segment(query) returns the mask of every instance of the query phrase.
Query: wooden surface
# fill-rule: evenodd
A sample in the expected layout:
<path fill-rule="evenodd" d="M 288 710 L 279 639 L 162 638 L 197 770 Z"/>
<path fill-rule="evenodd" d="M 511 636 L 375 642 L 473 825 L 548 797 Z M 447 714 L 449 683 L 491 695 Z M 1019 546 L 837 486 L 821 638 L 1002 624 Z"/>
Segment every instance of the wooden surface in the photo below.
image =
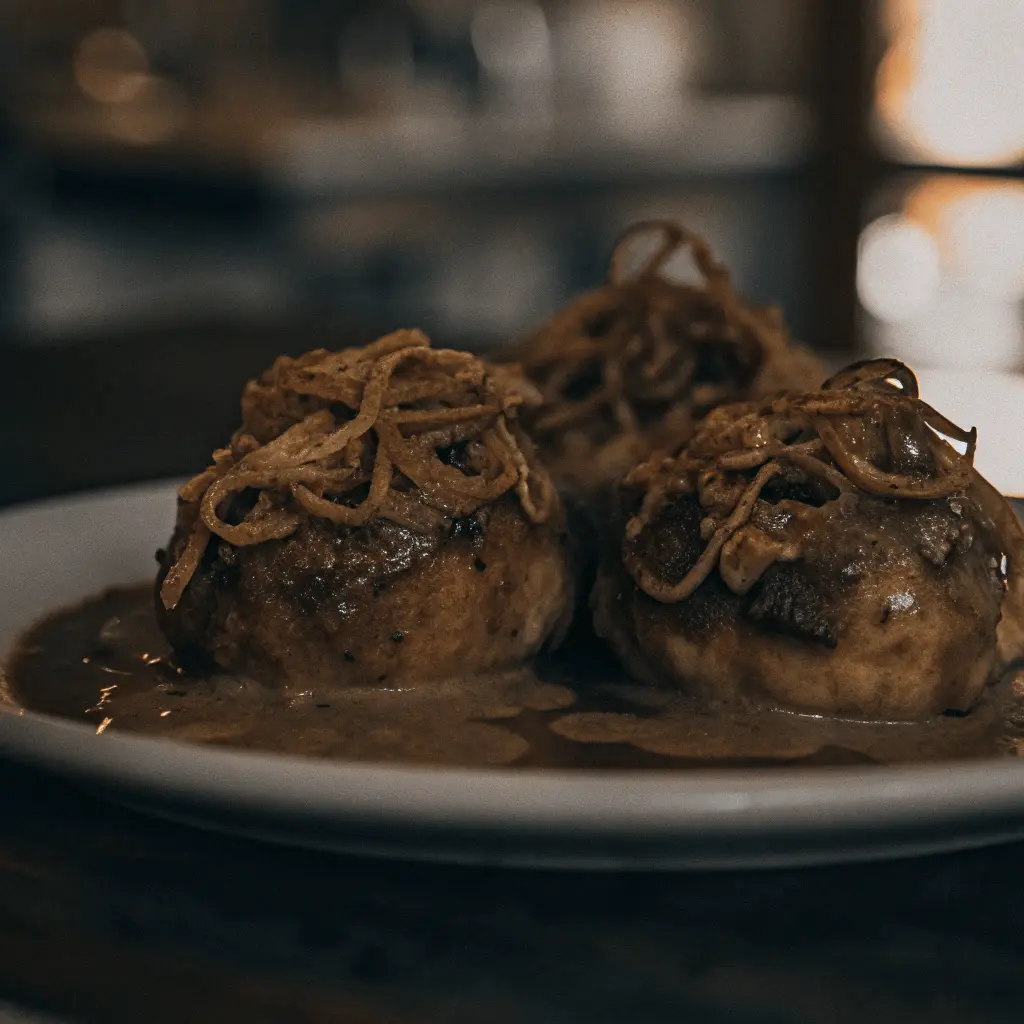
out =
<path fill-rule="evenodd" d="M 888 864 L 757 874 L 643 876 L 517 872 L 368 861 L 265 846 L 148 819 L 22 769 L 0 765 L 0 999 L 76 1022 L 362 1022 L 504 1024 L 663 1022 L 941 1024 L 1020 1021 L 1024 984 L 1024 846 Z M 283 350 L 310 347 L 309 331 L 186 331 L 78 346 L 0 351 L 0 494 L 6 502 L 83 487 L 194 470 L 236 420 L 238 383 Z"/>
<path fill-rule="evenodd" d="M 54 781 L 4 767 L 0 822 L 0 996 L 81 1021 L 484 1022 L 730 1022 L 752 1024 L 813 1021 L 929 1024 L 1019 1021 L 1024 965 L 1022 847 L 890 864 L 754 874 L 640 876 L 517 872 L 366 861 L 261 845 L 154 821 L 108 805 Z"/>

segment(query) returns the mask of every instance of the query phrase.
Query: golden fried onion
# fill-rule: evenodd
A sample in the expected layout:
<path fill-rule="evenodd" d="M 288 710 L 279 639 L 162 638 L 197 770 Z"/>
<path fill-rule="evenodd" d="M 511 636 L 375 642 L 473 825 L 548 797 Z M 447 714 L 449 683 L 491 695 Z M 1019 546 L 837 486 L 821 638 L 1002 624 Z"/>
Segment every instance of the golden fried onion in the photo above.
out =
<path fill-rule="evenodd" d="M 637 585 L 657 602 L 674 603 L 689 597 L 715 568 L 725 544 L 748 522 L 762 489 L 776 476 L 797 484 L 817 479 L 837 492 L 825 507 L 847 495 L 865 494 L 879 498 L 921 500 L 961 495 L 974 507 L 976 519 L 997 539 L 1007 559 L 1008 598 L 1014 609 L 1024 610 L 1024 531 L 1004 501 L 973 467 L 977 429 L 963 430 L 921 400 L 914 372 L 897 360 L 879 359 L 854 364 L 825 382 L 819 392 L 721 408 L 707 417 L 690 443 L 673 458 L 652 460 L 638 466 L 624 481 L 644 493 L 638 513 L 627 523 L 623 561 Z M 695 494 L 706 512 L 700 528 L 707 545 L 692 568 L 678 582 L 669 582 L 644 561 L 638 539 L 675 495 Z M 881 469 L 878 464 L 898 465 L 905 451 L 917 455 L 919 468 L 912 472 Z M 966 444 L 963 455 L 946 438 Z M 887 459 L 878 458 L 881 437 Z"/>
<path fill-rule="evenodd" d="M 729 274 L 702 237 L 672 221 L 658 220 L 635 223 L 616 242 L 605 285 L 571 302 L 539 330 L 508 352 L 541 392 L 540 410 L 527 423 L 536 439 L 596 422 L 614 423 L 620 433 L 642 439 L 646 404 L 671 409 L 671 421 L 664 424 L 668 448 L 685 439 L 698 417 L 717 404 L 791 388 L 807 388 L 821 374 L 810 354 L 790 347 L 787 331 L 777 310 L 750 308 L 736 296 Z M 688 247 L 704 283 L 703 287 L 673 282 L 662 274 L 668 259 Z M 716 379 L 699 379 L 698 355 L 709 346 L 730 353 Z M 636 240 L 654 235 L 657 245 L 635 274 L 626 270 Z M 639 450 L 651 450 L 641 442 Z"/>
<path fill-rule="evenodd" d="M 243 424 L 228 447 L 214 452 L 213 465 L 180 488 L 185 523 L 192 522 L 187 542 L 162 583 L 160 595 L 165 608 L 174 608 L 200 563 L 213 534 L 237 547 L 289 537 L 307 514 L 345 526 L 361 526 L 380 516 L 422 533 L 440 528 L 446 515 L 468 515 L 514 488 L 528 518 L 538 523 L 548 520 L 556 497 L 544 471 L 529 465 L 522 449 L 528 444 L 515 423 L 515 409 L 522 399 L 505 376 L 491 378 L 484 363 L 468 353 L 433 349 L 421 331 L 407 330 L 393 333 L 361 349 L 312 352 L 298 358 L 281 357 L 262 379 L 249 385 L 243 403 L 298 403 L 293 407 L 313 410 L 263 444 Z M 238 523 L 228 522 L 233 500 L 243 492 L 259 492 L 255 504 Z M 437 450 L 463 444 L 469 471 L 442 462 Z"/>

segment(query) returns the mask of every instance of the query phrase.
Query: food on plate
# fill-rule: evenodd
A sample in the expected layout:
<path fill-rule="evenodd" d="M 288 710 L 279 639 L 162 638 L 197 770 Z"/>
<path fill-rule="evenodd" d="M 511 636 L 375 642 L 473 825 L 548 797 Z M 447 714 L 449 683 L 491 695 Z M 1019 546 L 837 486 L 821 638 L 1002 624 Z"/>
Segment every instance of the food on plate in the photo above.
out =
<path fill-rule="evenodd" d="M 607 285 L 573 303 L 542 330 L 496 361 L 433 346 L 419 330 L 396 331 L 364 347 L 283 356 L 243 389 L 240 425 L 208 467 L 179 489 L 175 526 L 154 583 L 114 587 L 31 625 L 0 672 L 0 698 L 14 705 L 87 723 L 100 735 L 121 732 L 350 761 L 575 769 L 677 770 L 705 766 L 844 765 L 1024 754 L 1024 534 L 1012 508 L 973 466 L 978 432 L 961 428 L 923 401 L 912 370 L 892 358 L 857 362 L 826 380 L 813 356 L 790 343 L 779 314 L 743 303 L 703 240 L 673 223 L 637 224 L 614 250 Z M 674 257 L 690 253 L 704 280 L 700 286 L 672 280 Z"/>
<path fill-rule="evenodd" d="M 180 661 L 252 676 L 295 691 L 319 685 L 403 687 L 424 679 L 449 678 L 515 664 L 558 641 L 567 624 L 575 584 L 559 495 L 516 419 L 524 392 L 508 369 L 497 372 L 469 353 L 433 348 L 423 333 L 398 331 L 364 347 L 281 358 L 242 393 L 242 423 L 210 467 L 181 488 L 176 528 L 160 564 L 157 616 Z"/>
<path fill-rule="evenodd" d="M 502 358 L 519 365 L 540 391 L 540 401 L 523 407 L 523 421 L 555 476 L 573 491 L 588 495 L 615 484 L 627 470 L 656 451 L 673 450 L 688 439 L 701 416 L 719 404 L 791 390 L 803 391 L 817 384 L 823 374 L 818 362 L 808 351 L 791 344 L 779 310 L 752 307 L 736 295 L 729 275 L 700 236 L 670 221 L 641 222 L 628 229 L 614 248 L 604 285 L 573 300 L 537 331 L 508 349 Z M 668 261 L 688 249 L 704 281 L 700 285 L 671 280 L 666 273 Z M 635 272 L 629 266 L 636 242 L 645 240 L 655 246 Z"/>
<path fill-rule="evenodd" d="M 596 629 L 610 640 L 634 676 L 720 700 L 753 693 L 792 708 L 878 719 L 911 719 L 972 708 L 1003 666 L 1024 654 L 1024 535 L 1006 500 L 972 467 L 977 432 L 962 430 L 920 399 L 915 374 L 894 359 L 855 363 L 810 393 L 722 406 L 706 416 L 693 438 L 670 457 L 652 459 L 635 467 L 623 482 L 621 543 L 609 554 L 593 596 Z"/>

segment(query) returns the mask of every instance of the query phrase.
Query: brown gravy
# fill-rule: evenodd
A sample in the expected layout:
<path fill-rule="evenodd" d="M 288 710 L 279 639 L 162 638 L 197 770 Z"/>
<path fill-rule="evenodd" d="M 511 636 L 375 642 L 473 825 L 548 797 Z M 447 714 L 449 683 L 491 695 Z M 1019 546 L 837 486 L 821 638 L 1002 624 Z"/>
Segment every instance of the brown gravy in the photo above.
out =
<path fill-rule="evenodd" d="M 682 697 L 630 684 L 597 640 L 567 650 L 528 669 L 404 690 L 339 690 L 328 698 L 310 693 L 287 697 L 249 680 L 221 675 L 193 676 L 174 666 L 154 616 L 152 588 L 147 586 L 111 590 L 76 607 L 47 617 L 27 632 L 10 660 L 6 679 L 10 698 L 22 707 L 93 724 L 99 733 L 108 729 L 157 735 L 179 740 L 354 761 L 578 768 L 678 769 L 700 767 L 891 763 L 1017 754 L 1024 745 L 1024 688 L 1008 678 L 968 715 L 913 723 L 865 723 L 749 706 L 701 707 Z"/>

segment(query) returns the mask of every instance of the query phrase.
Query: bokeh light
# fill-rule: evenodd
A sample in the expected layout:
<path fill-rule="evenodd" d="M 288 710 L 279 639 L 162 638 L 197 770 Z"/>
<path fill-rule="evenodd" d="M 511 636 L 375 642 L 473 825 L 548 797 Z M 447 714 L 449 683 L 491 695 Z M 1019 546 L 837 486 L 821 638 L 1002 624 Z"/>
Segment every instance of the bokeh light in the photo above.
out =
<path fill-rule="evenodd" d="M 901 200 L 899 212 L 877 219 L 865 229 L 861 239 L 858 286 L 862 306 L 876 320 L 869 328 L 873 348 L 924 366 L 961 365 L 968 361 L 973 369 L 1016 370 L 1024 362 L 1024 184 L 945 175 L 928 178 L 910 188 Z"/>
<path fill-rule="evenodd" d="M 473 14 L 471 29 L 471 38 L 475 53 L 484 72 L 491 79 L 511 84 L 545 82 L 551 78 L 553 71 L 550 31 L 545 14 L 540 5 L 529 0 L 498 0 L 481 4 Z"/>
<path fill-rule="evenodd" d="M 971 190 L 948 205 L 944 213 L 942 230 L 951 241 L 950 261 L 953 268 L 979 292 L 1015 301 L 1024 296 L 1024 188 L 1014 183 L 1001 187 L 985 187 Z"/>
<path fill-rule="evenodd" d="M 1016 161 L 1024 151 L 1024 3 L 1017 0 L 888 0 L 882 19 L 892 41 L 877 78 L 877 100 L 879 115 L 901 143 L 933 162 L 981 165 Z"/>
<path fill-rule="evenodd" d="M 890 215 L 878 219 L 868 226 L 861 235 L 857 285 L 861 303 L 874 317 L 887 322 L 899 322 L 908 320 L 928 309 L 937 298 L 942 275 L 938 248 L 933 237 L 921 226 L 899 215 Z"/>
<path fill-rule="evenodd" d="M 79 42 L 73 60 L 73 71 L 76 82 L 84 94 L 99 103 L 112 104 L 131 102 L 143 91 L 148 77 L 149 65 L 146 53 L 139 41 L 128 32 L 111 28 L 101 28 L 86 34 Z"/>
<path fill-rule="evenodd" d="M 686 10 L 678 4 L 664 0 L 595 0 L 576 9 L 568 4 L 556 26 L 561 34 L 560 72 L 571 81 L 583 82 L 606 107 L 625 114 L 632 121 L 648 119 L 665 110 L 675 112 L 677 103 L 662 104 L 666 96 L 680 100 L 694 62 L 694 40 Z"/>

